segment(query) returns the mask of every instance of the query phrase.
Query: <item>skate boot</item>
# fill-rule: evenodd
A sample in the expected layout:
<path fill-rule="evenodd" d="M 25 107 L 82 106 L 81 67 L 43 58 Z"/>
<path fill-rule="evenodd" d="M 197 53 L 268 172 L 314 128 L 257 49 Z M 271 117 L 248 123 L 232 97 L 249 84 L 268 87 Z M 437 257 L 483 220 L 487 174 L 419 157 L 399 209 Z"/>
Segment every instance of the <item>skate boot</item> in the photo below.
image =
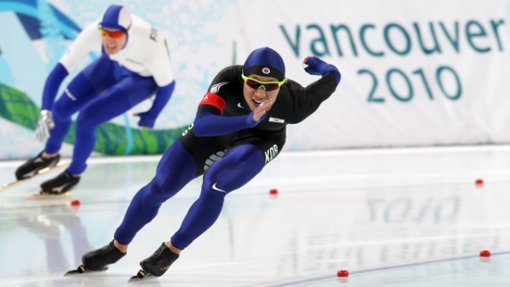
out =
<path fill-rule="evenodd" d="M 79 268 L 83 266 L 85 271 L 99 271 L 106 270 L 108 265 L 112 264 L 116 262 L 127 254 L 123 253 L 114 246 L 114 241 L 112 240 L 109 244 L 103 247 L 89 252 L 82 256 L 82 264 Z"/>
<path fill-rule="evenodd" d="M 154 253 L 154 254 L 140 262 L 140 265 L 142 268 L 135 277 L 143 278 L 149 275 L 157 276 L 158 277 L 163 275 L 171 265 L 174 261 L 178 259 L 179 255 L 174 253 L 163 243 Z"/>
<path fill-rule="evenodd" d="M 40 186 L 42 190 L 42 193 L 46 194 L 55 195 L 59 195 L 63 194 L 68 191 L 76 185 L 77 185 L 80 180 L 80 176 L 75 176 L 71 174 L 66 170 L 60 174 L 56 177 L 47 181 L 42 183 Z"/>
<path fill-rule="evenodd" d="M 15 175 L 18 181 L 19 180 L 27 179 L 35 175 L 40 171 L 45 168 L 51 168 L 57 165 L 60 159 L 60 155 L 51 158 L 45 159 L 42 156 L 43 152 L 40 152 L 37 156 L 29 160 L 22 165 L 16 170 Z"/>

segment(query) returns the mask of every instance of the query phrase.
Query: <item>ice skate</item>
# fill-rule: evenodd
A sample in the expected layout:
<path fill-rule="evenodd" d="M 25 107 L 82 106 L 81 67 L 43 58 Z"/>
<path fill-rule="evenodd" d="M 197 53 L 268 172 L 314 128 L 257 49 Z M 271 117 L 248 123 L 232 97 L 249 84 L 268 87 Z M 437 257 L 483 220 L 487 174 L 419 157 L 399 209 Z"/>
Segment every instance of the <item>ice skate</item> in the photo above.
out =
<path fill-rule="evenodd" d="M 58 176 L 43 183 L 40 186 L 42 190 L 40 194 L 43 195 L 62 195 L 66 193 L 70 190 L 76 185 L 77 185 L 80 180 L 80 176 L 75 176 L 70 174 L 67 170 L 58 175 Z"/>
<path fill-rule="evenodd" d="M 42 155 L 45 152 L 40 152 L 37 156 L 29 160 L 22 165 L 16 170 L 15 175 L 18 180 L 22 180 L 30 178 L 36 175 L 46 168 L 50 169 L 56 166 L 60 159 L 60 155 L 57 154 L 55 157 L 45 159 Z"/>
<path fill-rule="evenodd" d="M 140 262 L 140 266 L 142 267 L 135 276 L 131 277 L 130 281 L 134 281 L 144 279 L 149 277 L 154 276 L 158 277 L 163 275 L 175 260 L 179 259 L 179 255 L 174 253 L 163 243 L 154 253 L 154 254 Z"/>
<path fill-rule="evenodd" d="M 127 254 L 123 253 L 115 247 L 113 239 L 109 244 L 103 247 L 89 252 L 82 256 L 82 264 L 75 270 L 68 271 L 65 275 L 79 274 L 91 271 L 102 271 L 107 270 L 107 266 L 116 262 Z"/>
<path fill-rule="evenodd" d="M 16 180 L 4 184 L 0 187 L 0 191 L 4 191 L 19 184 L 34 178 L 47 172 L 54 170 L 58 168 L 67 167 L 70 162 L 64 161 L 59 161 L 59 156 L 49 159 L 42 159 L 40 154 L 35 158 L 31 159 L 18 168 L 15 173 L 16 177 Z M 34 161 L 38 161 L 35 164 Z M 44 160 L 45 162 L 40 163 Z"/>

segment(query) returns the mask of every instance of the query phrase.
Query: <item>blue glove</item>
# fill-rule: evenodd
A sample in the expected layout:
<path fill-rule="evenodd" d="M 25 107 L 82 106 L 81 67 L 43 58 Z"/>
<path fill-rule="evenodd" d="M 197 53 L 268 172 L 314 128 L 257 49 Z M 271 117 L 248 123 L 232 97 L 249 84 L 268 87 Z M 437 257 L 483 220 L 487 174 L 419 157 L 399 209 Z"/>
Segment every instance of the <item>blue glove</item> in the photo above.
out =
<path fill-rule="evenodd" d="M 340 73 L 337 68 L 333 65 L 332 64 L 328 64 L 319 58 L 317 57 L 310 57 L 305 60 L 305 64 L 308 66 L 304 68 L 306 72 L 312 75 L 319 75 L 323 76 L 328 73 L 333 72 L 335 73 L 336 82 L 337 86 L 340 81 Z"/>
<path fill-rule="evenodd" d="M 144 112 L 142 113 L 135 113 L 134 115 L 139 117 L 138 126 L 144 128 L 153 128 L 155 123 L 155 119 L 147 116 L 148 112 Z"/>

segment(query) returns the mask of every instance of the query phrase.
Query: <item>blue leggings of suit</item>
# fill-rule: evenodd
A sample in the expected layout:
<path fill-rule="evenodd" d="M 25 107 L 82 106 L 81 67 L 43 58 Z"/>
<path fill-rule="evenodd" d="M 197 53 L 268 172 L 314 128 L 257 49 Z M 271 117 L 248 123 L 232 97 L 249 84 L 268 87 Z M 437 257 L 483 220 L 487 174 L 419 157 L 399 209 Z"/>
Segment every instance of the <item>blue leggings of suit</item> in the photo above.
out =
<path fill-rule="evenodd" d="M 193 204 L 186 215 L 180 228 L 171 238 L 172 244 L 179 249 L 184 249 L 195 239 L 212 226 L 220 214 L 223 204 L 225 195 L 247 183 L 261 171 L 265 164 L 264 154 L 257 146 L 250 144 L 241 144 L 231 149 L 220 159 L 210 166 L 204 174 L 200 196 Z M 156 175 L 149 184 L 142 188 L 134 197 L 121 224 L 116 231 L 114 237 L 120 244 L 129 244 L 139 230 L 156 216 L 162 203 L 174 195 L 190 181 L 199 175 L 201 171 L 192 155 L 185 149 L 180 141 L 176 141 L 167 151 L 158 165 Z"/>
<path fill-rule="evenodd" d="M 89 65 L 72 80 L 63 94 L 55 103 L 52 110 L 55 125 L 45 146 L 45 152 L 52 154 L 59 151 L 66 135 L 70 128 L 72 115 L 79 111 L 76 121 L 76 138 L 74 146 L 72 161 L 67 171 L 73 174 L 81 174 L 86 168 L 86 161 L 95 147 L 95 129 L 100 125 L 122 114 L 149 97 L 156 91 L 157 85 L 152 77 L 142 77 L 137 74 L 119 66 L 117 62 L 111 60 L 106 56 L 102 56 Z"/>

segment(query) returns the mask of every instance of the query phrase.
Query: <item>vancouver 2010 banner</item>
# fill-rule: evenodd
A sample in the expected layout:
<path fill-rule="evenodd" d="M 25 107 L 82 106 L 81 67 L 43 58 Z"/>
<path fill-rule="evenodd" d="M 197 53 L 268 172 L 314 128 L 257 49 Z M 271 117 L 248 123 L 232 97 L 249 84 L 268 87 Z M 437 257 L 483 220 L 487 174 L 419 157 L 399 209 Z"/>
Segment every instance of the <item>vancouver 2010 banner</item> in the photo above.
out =
<path fill-rule="evenodd" d="M 510 142 L 510 82 L 506 78 L 510 71 L 508 17 L 510 10 L 510 0 L 496 0 L 483 3 L 479 1 L 397 0 L 378 1 L 374 0 L 347 1 L 309 0 L 295 2 L 279 0 L 151 1 L 124 1 L 131 12 L 143 18 L 169 37 L 176 87 L 172 98 L 159 117 L 153 130 L 139 130 L 133 113 L 147 110 L 151 104 L 149 100 L 98 128 L 96 132 L 96 155 L 162 154 L 193 121 L 197 105 L 215 74 L 225 66 L 242 63 L 251 50 L 268 45 L 279 52 L 286 62 L 287 77 L 306 85 L 318 78 L 304 72 L 301 61 L 308 55 L 315 55 L 337 66 L 342 74 L 342 81 L 334 94 L 310 117 L 298 125 L 290 125 L 285 150 L 305 150 L 382 147 L 482 144 L 506 144 Z M 34 132 L 40 111 L 41 95 L 46 77 L 84 26 L 100 18 L 107 5 L 117 2 L 96 0 L 78 1 L 17 0 L 0 3 L 0 54 L 0 159 L 19 159 L 33 155 L 42 149 L 42 144 L 35 141 Z M 65 140 L 63 153 L 69 155 L 75 139 L 74 122 Z M 99 56 L 91 52 L 83 67 Z M 73 74 L 61 85 L 63 90 Z"/>

